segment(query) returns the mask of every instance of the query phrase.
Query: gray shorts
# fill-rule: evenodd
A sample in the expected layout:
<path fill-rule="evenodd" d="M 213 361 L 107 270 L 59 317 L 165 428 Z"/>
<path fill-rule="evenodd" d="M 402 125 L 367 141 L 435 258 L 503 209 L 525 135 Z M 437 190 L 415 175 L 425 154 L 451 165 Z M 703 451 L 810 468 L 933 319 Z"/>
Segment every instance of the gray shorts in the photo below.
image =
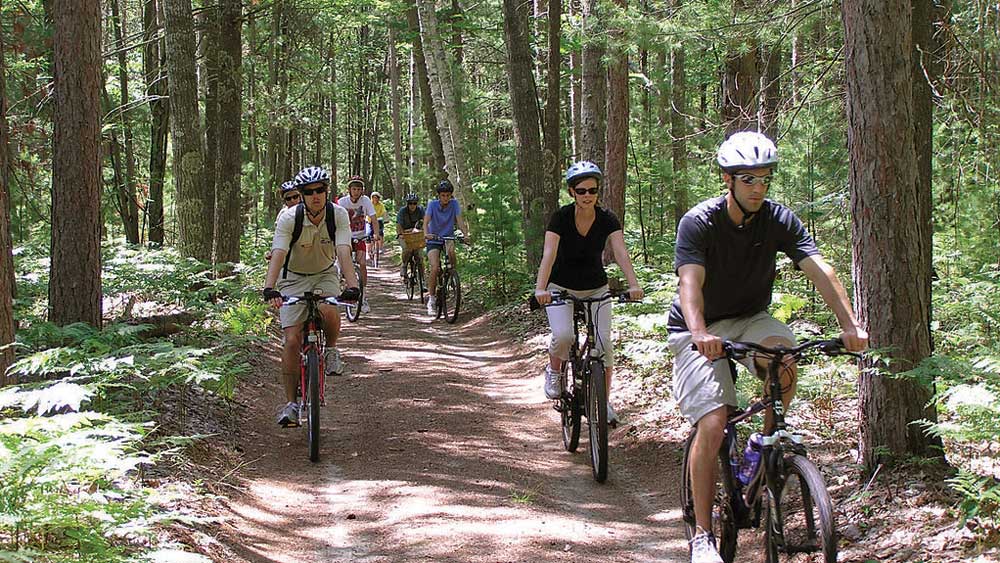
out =
<path fill-rule="evenodd" d="M 712 362 L 695 350 L 691 350 L 691 332 L 676 332 L 669 335 L 668 346 L 674 356 L 673 380 L 672 384 L 674 397 L 682 414 L 692 424 L 696 424 L 702 417 L 716 409 L 726 405 L 737 406 L 736 390 L 727 362 L 723 359 Z M 725 340 L 754 342 L 759 343 L 770 337 L 780 337 L 790 344 L 795 344 L 795 336 L 786 325 L 773 318 L 765 311 L 749 317 L 720 320 L 706 327 L 708 332 Z M 756 374 L 756 369 L 750 358 L 740 361 Z"/>
<path fill-rule="evenodd" d="M 338 268 L 332 267 L 323 272 L 310 275 L 301 275 L 288 271 L 286 279 L 279 279 L 275 289 L 283 295 L 288 296 L 301 296 L 307 293 L 319 289 L 324 296 L 336 296 L 340 294 L 340 276 Z M 282 329 L 298 325 L 305 321 L 308 312 L 304 304 L 296 304 L 289 306 L 284 306 L 279 309 L 279 316 Z"/>

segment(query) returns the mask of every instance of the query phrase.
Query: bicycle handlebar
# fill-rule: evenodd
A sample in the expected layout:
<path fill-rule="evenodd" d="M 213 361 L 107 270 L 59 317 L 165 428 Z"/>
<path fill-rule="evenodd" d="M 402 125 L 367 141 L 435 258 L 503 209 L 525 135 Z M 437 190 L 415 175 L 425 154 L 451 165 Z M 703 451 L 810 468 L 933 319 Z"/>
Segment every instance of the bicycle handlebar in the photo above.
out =
<path fill-rule="evenodd" d="M 341 306 L 345 307 L 354 305 L 356 302 L 340 302 L 336 296 L 332 296 L 324 297 L 317 294 L 307 294 L 302 296 L 282 296 L 283 306 L 288 306 L 309 301 L 316 302 L 323 302 L 335 306 Z"/>
<path fill-rule="evenodd" d="M 800 359 L 809 349 L 816 349 L 825 355 L 830 356 L 848 355 L 857 358 L 862 358 L 861 354 L 848 351 L 840 338 L 807 341 L 793 347 L 778 346 L 774 347 L 768 347 L 752 342 L 747 342 L 723 340 L 723 347 L 726 357 L 735 360 L 740 360 L 753 353 L 772 359 L 779 357 L 789 356 Z M 697 352 L 697 344 L 691 343 L 691 349 Z"/>
<path fill-rule="evenodd" d="M 610 299 L 617 299 L 617 303 L 642 303 L 628 298 L 628 291 L 610 291 L 602 296 L 587 298 L 578 298 L 567 292 L 558 290 L 553 290 L 549 292 L 552 297 L 553 301 L 543 307 L 560 306 L 573 302 L 583 304 L 598 303 Z M 535 296 L 533 295 L 528 299 L 530 311 L 534 311 L 542 307 L 538 302 Z"/>

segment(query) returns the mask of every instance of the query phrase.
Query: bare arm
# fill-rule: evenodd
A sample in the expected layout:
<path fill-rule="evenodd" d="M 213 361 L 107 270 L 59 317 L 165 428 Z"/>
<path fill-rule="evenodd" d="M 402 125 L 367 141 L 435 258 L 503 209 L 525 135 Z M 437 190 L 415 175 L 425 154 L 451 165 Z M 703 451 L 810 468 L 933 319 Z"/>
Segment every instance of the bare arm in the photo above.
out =
<path fill-rule="evenodd" d="M 700 353 L 711 359 L 722 357 L 722 341 L 718 337 L 708 333 L 704 317 L 704 301 L 703 288 L 706 274 L 704 266 L 697 264 L 684 264 L 679 269 L 679 300 L 685 323 L 692 336 L 692 341 L 697 347 Z"/>
<path fill-rule="evenodd" d="M 833 268 L 819 255 L 814 255 L 806 258 L 797 264 L 819 291 L 824 301 L 835 315 L 842 330 L 841 338 L 848 350 L 857 352 L 867 348 L 868 336 L 867 332 L 860 327 L 848 297 Z"/>
<path fill-rule="evenodd" d="M 284 262 L 288 251 L 280 249 L 272 249 L 271 254 L 271 258 L 268 264 L 267 273 L 265 279 L 264 288 L 274 288 L 280 273 L 284 266 Z M 271 299 L 270 304 L 276 308 L 281 306 L 281 299 Z"/>
<path fill-rule="evenodd" d="M 357 275 L 354 266 L 351 255 L 351 245 L 338 244 L 336 247 L 336 252 L 340 267 L 346 281 L 348 287 L 355 288 L 359 287 Z"/>
<path fill-rule="evenodd" d="M 619 230 L 609 235 L 611 246 L 614 253 L 616 263 L 619 265 L 623 272 L 629 285 L 628 291 L 630 299 L 639 300 L 643 299 L 643 291 L 639 284 L 629 256 L 626 248 L 622 230 Z"/>
<path fill-rule="evenodd" d="M 543 255 L 541 259 L 536 279 L 535 297 L 538 302 L 543 305 L 551 301 L 551 296 L 546 288 L 548 284 L 555 258 L 557 254 L 560 236 L 554 232 L 550 231 L 546 231 L 544 240 L 543 251 Z"/>

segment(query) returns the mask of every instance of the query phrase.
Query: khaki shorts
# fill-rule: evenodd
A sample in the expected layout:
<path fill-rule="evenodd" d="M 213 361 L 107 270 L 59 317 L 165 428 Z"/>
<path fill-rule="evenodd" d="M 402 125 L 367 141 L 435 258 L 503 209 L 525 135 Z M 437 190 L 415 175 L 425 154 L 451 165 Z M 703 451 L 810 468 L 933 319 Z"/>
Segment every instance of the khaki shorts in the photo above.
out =
<path fill-rule="evenodd" d="M 287 278 L 279 280 L 275 287 L 277 291 L 286 296 L 300 296 L 315 290 L 320 290 L 324 296 L 337 296 L 341 293 L 339 269 L 332 267 L 318 274 L 306 275 L 295 274 L 291 271 L 287 272 Z M 279 309 L 279 316 L 282 329 L 298 325 L 305 321 L 307 314 L 307 307 L 303 304 L 296 304 L 289 306 L 284 306 Z"/>
<path fill-rule="evenodd" d="M 738 406 L 735 386 L 726 360 L 722 359 L 712 362 L 695 350 L 691 350 L 691 332 L 676 332 L 669 335 L 668 346 L 674 356 L 674 364 L 672 385 L 674 397 L 682 414 L 693 425 L 710 412 L 725 405 Z M 720 320 L 706 327 L 708 332 L 725 340 L 759 342 L 771 337 L 779 337 L 791 344 L 795 343 L 795 336 L 788 327 L 765 312 L 761 312 L 749 317 Z M 750 358 L 740 361 L 755 374 L 757 370 Z"/>

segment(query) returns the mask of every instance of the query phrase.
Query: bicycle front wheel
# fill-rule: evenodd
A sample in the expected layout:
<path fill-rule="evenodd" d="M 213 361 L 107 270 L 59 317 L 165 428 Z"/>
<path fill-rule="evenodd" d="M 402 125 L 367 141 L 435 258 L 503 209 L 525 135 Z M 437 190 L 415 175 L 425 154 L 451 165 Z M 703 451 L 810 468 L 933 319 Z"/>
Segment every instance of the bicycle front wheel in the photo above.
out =
<path fill-rule="evenodd" d="M 563 386 L 563 395 L 560 400 L 562 431 L 564 448 L 569 452 L 575 452 L 578 446 L 581 430 L 582 410 L 580 404 L 580 398 L 575 389 L 576 369 L 572 361 L 566 361 L 564 367 L 561 382 Z"/>
<path fill-rule="evenodd" d="M 361 312 L 360 311 L 364 298 L 365 286 L 359 279 L 359 287 L 360 293 L 357 302 L 352 304 L 346 305 L 345 310 L 347 319 L 352 322 L 356 322 L 360 316 Z"/>
<path fill-rule="evenodd" d="M 808 562 L 837 563 L 837 549 L 833 506 L 822 475 L 813 463 L 801 455 L 794 454 L 785 457 L 781 488 L 773 499 L 765 490 L 766 518 L 765 544 L 766 560 L 770 563 L 803 563 Z"/>
<path fill-rule="evenodd" d="M 444 290 L 443 315 L 449 324 L 454 324 L 458 316 L 461 303 L 461 289 L 459 276 L 457 271 L 452 270 L 449 275 Z"/>
<path fill-rule="evenodd" d="M 741 493 L 735 488 L 727 455 L 731 438 L 727 435 L 723 440 L 717 459 L 716 491 L 711 510 L 711 531 L 718 541 L 719 553 L 725 563 L 734 562 L 737 543 L 738 531 L 732 506 L 733 496 Z M 690 434 L 685 444 L 681 469 L 681 478 L 680 497 L 683 520 L 685 524 L 685 533 L 688 540 L 692 539 L 696 533 L 696 522 L 690 470 L 691 452 L 697 429 L 695 427 Z"/>
<path fill-rule="evenodd" d="M 404 283 L 406 287 L 406 293 L 409 301 L 410 299 L 411 301 L 417 291 L 417 287 L 418 282 L 416 265 L 412 258 L 404 265 Z"/>
<path fill-rule="evenodd" d="M 607 405 L 608 401 L 604 365 L 601 360 L 590 360 L 585 368 L 589 371 L 586 413 L 589 430 L 589 446 L 593 476 L 597 482 L 603 483 L 607 477 L 608 466 Z"/>
<path fill-rule="evenodd" d="M 307 388 L 305 392 L 307 413 L 307 429 L 310 461 L 315 462 L 319 461 L 320 403 L 320 379 L 319 375 L 320 363 L 316 348 L 310 348 L 307 353 L 306 361 Z"/>

